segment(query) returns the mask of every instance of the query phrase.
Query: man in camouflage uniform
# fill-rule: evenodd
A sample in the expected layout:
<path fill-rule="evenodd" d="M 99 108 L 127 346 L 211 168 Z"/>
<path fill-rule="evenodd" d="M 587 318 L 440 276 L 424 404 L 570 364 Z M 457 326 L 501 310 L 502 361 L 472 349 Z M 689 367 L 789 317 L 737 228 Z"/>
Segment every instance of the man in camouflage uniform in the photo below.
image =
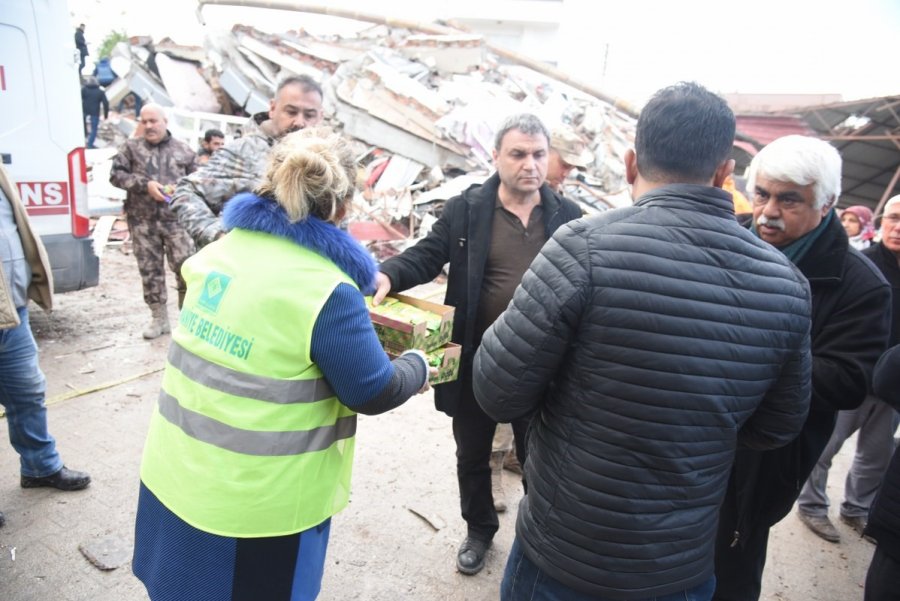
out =
<path fill-rule="evenodd" d="M 124 208 L 142 281 L 144 299 L 151 309 L 152 317 L 151 323 L 143 332 L 143 338 L 152 339 L 170 331 L 166 307 L 167 295 L 165 284 L 165 257 L 176 276 L 180 307 L 187 287 L 180 274 L 181 265 L 195 250 L 192 240 L 177 220 L 168 203 L 175 184 L 180 178 L 195 171 L 197 166 L 195 153 L 188 145 L 173 138 L 167 127 L 167 120 L 162 108 L 156 104 L 146 104 L 140 111 L 141 136 L 126 140 L 113 159 L 109 182 L 127 192 Z"/>
<path fill-rule="evenodd" d="M 323 119 L 322 103 L 323 93 L 318 83 L 308 76 L 295 76 L 284 79 L 279 85 L 268 112 L 262 112 L 253 116 L 245 127 L 243 136 L 227 144 L 214 153 L 206 164 L 197 171 L 179 182 L 173 197 L 172 208 L 180 222 L 199 246 L 205 246 L 225 233 L 219 215 L 225 202 L 238 193 L 253 190 L 263 176 L 271 146 L 285 134 L 319 124 Z"/>

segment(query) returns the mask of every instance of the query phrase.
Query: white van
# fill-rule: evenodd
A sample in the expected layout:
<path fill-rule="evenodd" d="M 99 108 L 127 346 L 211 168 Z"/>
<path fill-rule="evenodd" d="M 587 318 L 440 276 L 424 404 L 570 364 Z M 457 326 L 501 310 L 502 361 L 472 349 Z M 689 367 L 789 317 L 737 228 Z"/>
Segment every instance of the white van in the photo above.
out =
<path fill-rule="evenodd" d="M 79 71 L 79 54 L 74 45 L 74 32 L 65 0 L 2 0 L 0 11 L 0 158 L 14 180 L 36 231 L 42 238 L 50 259 L 56 292 L 65 292 L 97 285 L 99 278 L 99 260 L 92 249 L 88 208 L 88 195 Z"/>

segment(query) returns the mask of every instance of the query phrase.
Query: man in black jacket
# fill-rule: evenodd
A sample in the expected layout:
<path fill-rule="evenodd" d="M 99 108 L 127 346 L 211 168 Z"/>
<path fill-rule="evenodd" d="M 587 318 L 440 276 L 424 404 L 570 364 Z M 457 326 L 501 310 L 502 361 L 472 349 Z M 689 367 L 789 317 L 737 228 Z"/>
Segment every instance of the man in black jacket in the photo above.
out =
<path fill-rule="evenodd" d="M 838 410 L 858 408 L 867 395 L 874 365 L 887 346 L 890 323 L 890 288 L 878 269 L 849 244 L 847 236 L 833 209 L 840 195 L 841 159 L 836 149 L 822 140 L 801 136 L 786 136 L 767 145 L 751 162 L 747 187 L 753 207 L 751 231 L 783 252 L 808 278 L 812 293 L 811 347 L 813 358 L 811 410 L 800 434 L 790 445 L 772 451 L 739 450 L 732 471 L 728 492 L 722 506 L 716 550 L 717 601 L 755 601 L 759 598 L 770 528 L 788 513 L 832 434 Z"/>
<path fill-rule="evenodd" d="M 840 534 L 828 517 L 829 500 L 826 491 L 828 471 L 834 457 L 848 438 L 858 431 L 856 451 L 845 481 L 844 498 L 839 511 L 840 519 L 854 530 L 857 536 L 862 535 L 870 509 L 894 451 L 894 434 L 900 421 L 900 413 L 875 395 L 869 395 L 858 409 L 839 412 L 833 434 L 801 492 L 798 502 L 797 513 L 802 522 L 820 537 L 831 542 L 839 542 Z M 862 254 L 871 260 L 886 278 L 892 289 L 892 322 L 889 341 L 890 346 L 900 344 L 900 238 L 900 196 L 895 196 L 886 203 L 883 213 L 880 242 L 862 250 Z"/>
<path fill-rule="evenodd" d="M 97 78 L 93 76 L 88 76 L 85 83 L 82 87 L 81 92 L 83 112 L 83 119 L 85 119 L 85 127 L 87 128 L 89 121 L 89 130 L 87 142 L 87 148 L 95 148 L 95 142 L 99 125 L 101 105 L 102 106 L 104 119 L 108 119 L 109 104 L 108 99 L 103 89 L 100 88 Z"/>
<path fill-rule="evenodd" d="M 89 53 L 84 34 L 85 24 L 83 23 L 78 26 L 74 35 L 74 40 L 77 50 L 79 51 L 80 59 L 79 73 L 83 70 L 87 57 Z"/>
<path fill-rule="evenodd" d="M 449 261 L 449 273 L 445 303 L 456 308 L 452 340 L 463 347 L 458 380 L 435 386 L 436 407 L 453 418 L 453 430 L 457 448 L 457 466 L 462 516 L 467 524 L 467 536 L 458 551 L 456 568 L 463 574 L 476 574 L 483 568 L 485 554 L 500 524 L 492 498 L 490 461 L 492 442 L 497 423 L 478 407 L 471 389 L 471 362 L 483 332 L 505 308 L 528 265 L 554 231 L 564 223 L 581 216 L 579 208 L 572 202 L 556 195 L 544 182 L 547 166 L 549 135 L 544 125 L 534 115 L 522 114 L 508 118 L 496 134 L 493 155 L 496 172 L 481 185 L 472 187 L 447 202 L 441 216 L 428 235 L 413 247 L 381 264 L 377 280 L 378 288 L 373 300 L 377 304 L 390 290 L 399 291 L 433 280 Z M 526 457 L 523 443 L 529 420 L 525 416 L 513 422 L 518 457 L 524 463 Z"/>
<path fill-rule="evenodd" d="M 897 601 L 900 597 L 900 451 L 895 450 L 881 487 L 871 511 L 865 533 L 877 541 L 877 546 L 867 574 L 864 601 Z M 873 381 L 873 392 L 885 402 L 891 405 L 895 410 L 900 411 L 900 344 L 893 347 L 883 355 L 876 366 Z M 900 250 L 900 231 L 896 231 L 894 242 L 895 246 Z M 900 230 L 900 223 L 895 226 Z"/>
<path fill-rule="evenodd" d="M 724 100 L 694 83 L 661 89 L 643 109 L 637 123 L 635 148 L 626 155 L 626 172 L 636 204 L 572 222 L 559 229 L 531 265 L 508 308 L 485 334 L 473 366 L 476 400 L 490 417 L 504 421 L 534 414 L 528 436 L 527 494 L 519 506 L 516 537 L 500 590 L 503 601 L 531 599 L 710 599 L 714 586 L 714 539 L 717 517 L 737 444 L 763 450 L 788 443 L 799 431 L 808 410 L 811 357 L 809 352 L 810 294 L 805 279 L 787 258 L 736 223 L 731 195 L 720 188 L 735 164 L 730 158 L 736 120 Z"/>

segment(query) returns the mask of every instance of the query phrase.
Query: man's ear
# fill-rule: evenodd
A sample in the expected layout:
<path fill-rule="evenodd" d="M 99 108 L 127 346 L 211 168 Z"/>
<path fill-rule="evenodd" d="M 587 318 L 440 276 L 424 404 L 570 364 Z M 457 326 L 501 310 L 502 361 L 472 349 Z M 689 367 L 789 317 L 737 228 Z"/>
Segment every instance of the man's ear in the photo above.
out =
<path fill-rule="evenodd" d="M 836 202 L 836 197 L 831 197 L 827 203 L 820 209 L 822 217 L 825 217 L 831 209 L 835 206 Z"/>
<path fill-rule="evenodd" d="M 635 151 L 632 149 L 627 149 L 624 159 L 626 170 L 626 180 L 629 185 L 633 185 L 636 180 L 638 175 L 636 155 Z"/>
<path fill-rule="evenodd" d="M 735 159 L 728 159 L 719 166 L 715 172 L 712 185 L 715 187 L 722 188 L 728 177 L 733 174 L 735 166 Z"/>

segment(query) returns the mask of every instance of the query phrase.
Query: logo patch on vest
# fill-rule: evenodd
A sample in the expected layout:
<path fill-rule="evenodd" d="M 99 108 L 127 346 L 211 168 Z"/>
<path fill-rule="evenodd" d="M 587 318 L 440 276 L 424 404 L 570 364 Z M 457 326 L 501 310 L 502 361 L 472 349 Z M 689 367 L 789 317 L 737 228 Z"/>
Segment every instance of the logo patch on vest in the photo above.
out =
<path fill-rule="evenodd" d="M 199 306 L 212 313 L 216 313 L 220 304 L 231 281 L 231 277 L 218 272 L 211 272 L 207 277 L 205 282 L 198 302 Z"/>

